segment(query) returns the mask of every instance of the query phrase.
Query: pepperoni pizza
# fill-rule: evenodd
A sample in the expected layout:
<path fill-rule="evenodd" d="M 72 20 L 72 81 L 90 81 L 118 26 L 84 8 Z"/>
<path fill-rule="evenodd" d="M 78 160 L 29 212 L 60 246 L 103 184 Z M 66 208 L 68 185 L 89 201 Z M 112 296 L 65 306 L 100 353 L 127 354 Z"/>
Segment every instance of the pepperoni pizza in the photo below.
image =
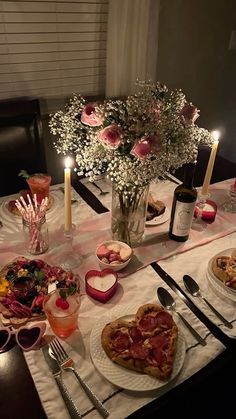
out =
<path fill-rule="evenodd" d="M 178 332 L 177 326 L 170 314 L 157 304 L 145 304 L 138 309 L 134 320 L 130 322 L 120 319 L 111 322 L 105 325 L 102 332 L 101 339 L 102 346 L 108 357 L 114 362 L 126 368 L 150 375 L 162 380 L 167 380 L 171 374 L 174 361 Z"/>

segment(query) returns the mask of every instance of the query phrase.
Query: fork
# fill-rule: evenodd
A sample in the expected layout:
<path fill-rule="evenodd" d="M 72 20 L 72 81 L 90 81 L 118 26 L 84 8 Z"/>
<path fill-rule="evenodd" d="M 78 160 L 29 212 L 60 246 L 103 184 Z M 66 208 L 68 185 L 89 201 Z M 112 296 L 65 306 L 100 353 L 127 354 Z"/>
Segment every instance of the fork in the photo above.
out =
<path fill-rule="evenodd" d="M 93 186 L 94 186 L 100 191 L 100 195 L 105 195 L 110 193 L 107 191 L 103 191 L 100 186 L 95 183 L 96 182 L 92 182 Z"/>
<path fill-rule="evenodd" d="M 53 338 L 55 339 L 49 345 L 60 366 L 65 370 L 69 370 L 73 372 L 80 384 L 92 403 L 93 403 L 96 408 L 104 418 L 108 417 L 110 415 L 109 414 L 108 410 L 104 407 L 102 403 L 93 392 L 80 376 L 74 367 L 74 363 L 73 359 L 69 357 L 69 356 L 57 338 Z"/>

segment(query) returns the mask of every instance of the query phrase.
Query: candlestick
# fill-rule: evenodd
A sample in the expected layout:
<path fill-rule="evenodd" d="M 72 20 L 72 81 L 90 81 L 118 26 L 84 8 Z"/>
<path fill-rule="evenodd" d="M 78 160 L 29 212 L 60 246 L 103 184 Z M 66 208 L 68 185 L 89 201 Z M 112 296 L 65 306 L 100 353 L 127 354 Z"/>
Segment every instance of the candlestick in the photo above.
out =
<path fill-rule="evenodd" d="M 213 130 L 212 135 L 214 139 L 214 142 L 212 146 L 210 157 L 208 163 L 207 169 L 206 171 L 204 180 L 203 185 L 201 191 L 201 195 L 206 196 L 207 196 L 208 192 L 208 190 L 211 178 L 215 160 L 216 155 L 219 142 L 218 140 L 219 138 L 219 133 L 218 131 L 214 131 Z"/>
<path fill-rule="evenodd" d="M 65 219 L 64 228 L 65 234 L 71 234 L 72 226 L 71 202 L 71 171 L 70 167 L 71 163 L 71 159 L 69 157 L 65 159 L 64 179 L 64 211 Z"/>

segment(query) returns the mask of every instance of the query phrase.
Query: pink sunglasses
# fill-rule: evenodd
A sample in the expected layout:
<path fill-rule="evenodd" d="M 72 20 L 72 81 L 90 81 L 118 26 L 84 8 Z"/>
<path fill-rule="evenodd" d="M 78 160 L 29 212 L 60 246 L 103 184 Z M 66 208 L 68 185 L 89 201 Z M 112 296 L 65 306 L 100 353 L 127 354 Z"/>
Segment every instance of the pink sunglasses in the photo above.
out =
<path fill-rule="evenodd" d="M 19 347 L 25 351 L 29 351 L 36 347 L 39 343 L 46 329 L 46 324 L 42 322 L 34 325 L 30 327 L 23 326 L 15 331 L 10 328 L 11 327 L 6 327 L 0 328 L 0 350 L 4 349 L 9 342 L 12 336 L 14 335 L 16 342 L 19 346 Z"/>

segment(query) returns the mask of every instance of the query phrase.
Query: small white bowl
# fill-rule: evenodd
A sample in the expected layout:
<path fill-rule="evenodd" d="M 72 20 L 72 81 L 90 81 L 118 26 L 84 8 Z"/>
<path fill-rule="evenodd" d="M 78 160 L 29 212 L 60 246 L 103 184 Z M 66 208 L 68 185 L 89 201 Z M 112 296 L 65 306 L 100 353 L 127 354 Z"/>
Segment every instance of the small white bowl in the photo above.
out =
<path fill-rule="evenodd" d="M 99 264 L 102 269 L 107 269 L 107 268 L 111 269 L 116 272 L 121 270 L 125 268 L 129 263 L 132 257 L 133 252 L 130 246 L 125 243 L 120 241 L 110 240 L 109 241 L 105 241 L 99 244 L 96 249 L 96 256 L 98 260 Z M 130 253 L 130 257 L 124 261 L 119 263 L 114 262 L 116 261 L 110 262 L 110 263 L 100 259 L 97 254 L 98 250 L 101 246 L 111 246 L 118 249 L 123 249 Z M 108 251 L 110 250 L 109 248 Z M 112 254 L 112 249 L 111 252 Z"/>

